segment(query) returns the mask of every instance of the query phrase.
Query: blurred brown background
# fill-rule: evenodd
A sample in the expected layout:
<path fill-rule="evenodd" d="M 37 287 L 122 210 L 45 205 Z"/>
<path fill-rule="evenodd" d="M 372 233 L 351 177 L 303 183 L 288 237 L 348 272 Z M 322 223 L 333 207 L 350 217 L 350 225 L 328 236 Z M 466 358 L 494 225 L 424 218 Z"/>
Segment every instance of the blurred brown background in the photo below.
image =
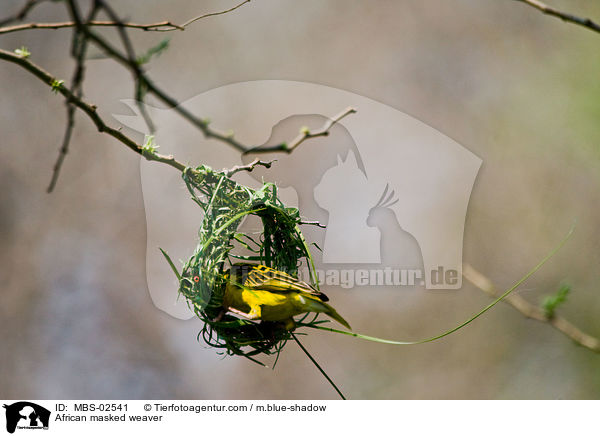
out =
<path fill-rule="evenodd" d="M 506 288 L 551 250 L 577 219 L 576 233 L 561 252 L 518 291 L 534 304 L 567 280 L 574 292 L 559 312 L 589 333 L 600 337 L 600 233 L 600 35 L 544 15 L 524 5 L 509 0 L 295 1 L 255 0 L 232 14 L 206 19 L 181 32 L 170 33 L 172 47 L 150 65 L 151 76 L 180 100 L 223 84 L 254 79 L 287 79 L 321 83 L 364 95 L 408 113 L 456 140 L 483 159 L 466 218 L 464 259 Z M 0 398 L 86 398 L 277 399 L 336 398 L 335 393 L 294 344 L 288 344 L 274 372 L 238 358 L 222 358 L 196 341 L 199 322 L 175 320 L 152 306 L 145 284 L 145 219 L 139 175 L 139 158 L 109 137 L 97 133 L 82 114 L 55 193 L 45 193 L 64 130 L 64 102 L 40 82 L 14 65 L 0 62 L 0 270 L 2 350 L 0 357 Z M 312 333 L 303 341 L 350 399 L 485 398 L 600 398 L 600 356 L 577 346 L 550 327 L 526 319 L 509 306 L 500 305 L 468 327 L 442 341 L 413 347 L 393 347 L 324 333 Z M 359 332 L 400 340 L 424 338 L 450 328 L 490 302 L 489 297 L 466 283 L 461 291 L 423 293 L 362 289 L 344 301 L 344 290 L 332 290 L 337 307 Z M 68 58 L 69 30 L 49 30 L 2 35 L 0 47 L 10 50 L 27 45 L 33 60 L 58 76 L 70 78 L 72 65 Z M 137 22 L 184 21 L 196 15 L 232 6 L 234 2 L 174 0 L 114 1 L 119 12 Z M 86 93 L 111 123 L 110 114 L 124 111 L 118 100 L 130 94 L 130 74 L 108 60 L 89 62 Z M 552 0 L 553 6 L 600 19 L 600 4 L 592 0 Z M 31 14 L 31 21 L 65 20 L 61 5 L 48 2 Z M 166 34 L 130 32 L 140 51 L 157 44 Z M 16 11 L 20 2 L 9 0 L 0 5 L 1 16 Z"/>

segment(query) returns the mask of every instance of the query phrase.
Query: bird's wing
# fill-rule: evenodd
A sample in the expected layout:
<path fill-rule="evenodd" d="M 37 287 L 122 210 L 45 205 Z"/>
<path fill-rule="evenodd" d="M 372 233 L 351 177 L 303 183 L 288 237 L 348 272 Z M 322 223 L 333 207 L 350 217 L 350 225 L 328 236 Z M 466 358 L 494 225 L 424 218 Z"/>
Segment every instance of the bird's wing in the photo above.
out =
<path fill-rule="evenodd" d="M 317 297 L 322 301 L 328 301 L 327 296 L 313 288 L 305 282 L 299 280 L 284 272 L 262 265 L 253 265 L 248 269 L 247 277 L 243 282 L 243 286 L 250 289 L 261 290 L 267 290 L 273 292 L 279 292 L 283 293 L 291 291 L 303 292 Z"/>

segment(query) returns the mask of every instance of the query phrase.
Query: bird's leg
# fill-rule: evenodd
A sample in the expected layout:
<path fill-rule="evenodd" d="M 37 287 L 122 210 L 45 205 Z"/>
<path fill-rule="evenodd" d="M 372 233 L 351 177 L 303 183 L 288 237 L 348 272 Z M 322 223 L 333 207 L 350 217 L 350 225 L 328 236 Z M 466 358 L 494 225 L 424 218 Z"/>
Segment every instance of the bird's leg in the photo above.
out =
<path fill-rule="evenodd" d="M 229 307 L 228 310 L 247 319 L 252 320 L 256 320 L 260 319 L 260 309 L 258 310 L 258 314 L 254 307 L 248 314 L 232 307 Z"/>
<path fill-rule="evenodd" d="M 282 321 L 283 327 L 284 325 L 285 330 L 290 331 L 292 331 L 296 329 L 296 324 L 293 318 L 289 318 L 289 319 Z"/>

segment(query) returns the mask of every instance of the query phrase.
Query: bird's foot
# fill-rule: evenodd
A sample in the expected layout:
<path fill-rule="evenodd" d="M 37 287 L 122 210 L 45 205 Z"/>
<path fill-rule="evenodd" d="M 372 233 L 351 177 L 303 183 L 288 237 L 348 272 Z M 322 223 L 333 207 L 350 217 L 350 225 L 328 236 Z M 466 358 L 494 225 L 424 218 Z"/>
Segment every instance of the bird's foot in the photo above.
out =
<path fill-rule="evenodd" d="M 282 321 L 283 326 L 285 329 L 286 330 L 291 332 L 292 331 L 296 329 L 296 324 L 293 318 L 289 318 L 289 319 Z"/>

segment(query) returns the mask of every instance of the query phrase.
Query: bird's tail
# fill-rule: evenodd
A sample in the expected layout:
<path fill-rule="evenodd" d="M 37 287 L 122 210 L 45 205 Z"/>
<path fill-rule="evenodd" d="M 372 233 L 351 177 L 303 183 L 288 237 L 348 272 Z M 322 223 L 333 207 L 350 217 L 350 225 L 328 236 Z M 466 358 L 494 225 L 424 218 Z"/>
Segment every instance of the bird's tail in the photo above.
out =
<path fill-rule="evenodd" d="M 349 324 L 333 307 L 328 304 L 317 299 L 310 298 L 312 308 L 311 306 L 312 311 L 317 312 L 324 313 L 338 322 L 348 329 L 352 330 Z"/>

